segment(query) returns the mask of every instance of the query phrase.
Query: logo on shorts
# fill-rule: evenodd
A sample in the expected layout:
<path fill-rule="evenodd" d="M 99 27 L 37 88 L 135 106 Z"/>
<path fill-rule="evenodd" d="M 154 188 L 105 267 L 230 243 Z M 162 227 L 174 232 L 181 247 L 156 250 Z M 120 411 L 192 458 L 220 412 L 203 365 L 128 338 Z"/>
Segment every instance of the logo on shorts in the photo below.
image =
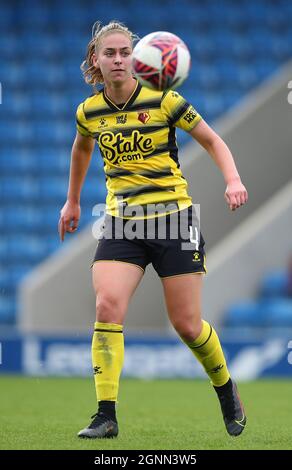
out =
<path fill-rule="evenodd" d="M 94 375 L 101 374 L 102 374 L 101 367 L 99 366 L 95 366 L 93 369 L 93 371 Z"/>
<path fill-rule="evenodd" d="M 193 260 L 191 261 L 196 262 L 200 262 L 201 260 L 200 253 L 198 252 L 194 252 L 193 255 Z"/>

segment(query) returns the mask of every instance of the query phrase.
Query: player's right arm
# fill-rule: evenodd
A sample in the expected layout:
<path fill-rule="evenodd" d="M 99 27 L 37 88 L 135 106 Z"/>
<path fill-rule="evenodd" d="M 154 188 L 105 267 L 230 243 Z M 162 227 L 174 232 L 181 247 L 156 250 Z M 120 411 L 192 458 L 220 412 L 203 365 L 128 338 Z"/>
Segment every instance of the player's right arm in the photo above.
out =
<path fill-rule="evenodd" d="M 60 212 L 60 217 L 58 227 L 59 235 L 62 242 L 66 232 L 72 233 L 77 230 L 81 212 L 80 205 L 80 197 L 81 191 L 90 162 L 95 143 L 93 137 L 82 135 L 78 130 L 72 147 L 71 158 L 69 184 L 67 200 Z"/>

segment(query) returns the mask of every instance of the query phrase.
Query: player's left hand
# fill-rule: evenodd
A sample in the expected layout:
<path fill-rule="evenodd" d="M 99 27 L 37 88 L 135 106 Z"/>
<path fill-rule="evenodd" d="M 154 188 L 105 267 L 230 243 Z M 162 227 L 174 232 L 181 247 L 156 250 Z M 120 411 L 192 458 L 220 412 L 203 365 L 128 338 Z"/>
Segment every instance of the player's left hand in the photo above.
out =
<path fill-rule="evenodd" d="M 240 178 L 230 181 L 227 185 L 227 186 L 224 197 L 226 201 L 229 206 L 230 210 L 234 211 L 246 203 L 248 199 L 248 193 L 245 187 L 242 183 L 240 179 Z"/>

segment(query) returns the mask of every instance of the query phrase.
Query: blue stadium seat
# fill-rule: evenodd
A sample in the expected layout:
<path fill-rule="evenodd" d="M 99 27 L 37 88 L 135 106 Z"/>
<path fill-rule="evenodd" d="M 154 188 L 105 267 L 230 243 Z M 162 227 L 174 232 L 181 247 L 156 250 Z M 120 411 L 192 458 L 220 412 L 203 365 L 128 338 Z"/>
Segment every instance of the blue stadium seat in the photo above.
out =
<path fill-rule="evenodd" d="M 18 145 L 25 145 L 30 144 L 33 140 L 34 134 L 34 130 L 30 122 L 25 119 L 19 118 L 21 119 L 16 119 L 10 120 L 6 118 L 5 120 L 0 119 L 0 125 L 1 143 L 5 145 L 7 144 L 13 145 L 17 144 Z"/>
<path fill-rule="evenodd" d="M 257 327 L 265 325 L 266 319 L 264 309 L 260 303 L 253 301 L 246 301 L 244 302 L 239 302 L 231 306 L 228 310 L 226 314 L 224 322 L 225 326 L 232 327 Z"/>
<path fill-rule="evenodd" d="M 265 311 L 266 316 L 267 326 L 274 328 L 284 328 L 288 327 L 292 328 L 292 299 L 271 299 L 267 304 Z"/>
<path fill-rule="evenodd" d="M 11 281 L 10 274 L 7 269 L 0 268 L 0 278 L 1 292 L 3 293 L 8 293 L 11 287 Z"/>
<path fill-rule="evenodd" d="M 8 67 L 1 67 L 0 76 L 0 82 L 1 80 L 3 91 L 2 89 L 3 96 L 3 100 L 5 99 L 6 91 L 6 84 L 9 84 L 9 88 L 20 88 L 24 86 L 25 82 L 25 67 L 21 63 L 14 61 L 9 63 Z M 0 49 L 0 57 L 3 55 Z M 7 44 L 7 47 L 10 48 L 10 45 Z"/>
<path fill-rule="evenodd" d="M 272 32 L 280 32 L 284 29 L 288 27 L 291 27 L 291 24 L 289 24 L 289 18 L 285 10 L 285 8 L 276 8 L 272 9 L 268 9 L 266 13 L 266 22 L 268 27 L 271 31 Z"/>
<path fill-rule="evenodd" d="M 61 3 L 58 5 L 58 9 L 56 9 L 56 14 L 54 17 L 54 21 L 56 25 L 60 26 L 64 29 L 68 28 L 72 29 L 72 27 L 77 29 L 81 28 L 86 21 L 88 17 L 89 12 L 87 12 L 87 8 L 85 8 L 73 1 L 68 9 L 68 5 Z M 94 14 L 91 8 L 88 8 L 91 12 L 92 23 L 94 20 Z"/>
<path fill-rule="evenodd" d="M 220 86 L 220 78 L 215 67 L 210 65 L 203 65 L 205 66 L 201 66 L 196 75 L 196 86 L 197 84 L 201 88 L 202 92 L 205 92 L 215 90 L 217 91 Z"/>
<path fill-rule="evenodd" d="M 5 259 L 8 252 L 8 244 L 9 236 L 6 234 L 1 230 L 0 237 L 0 260 L 1 260 Z M 2 214 L 2 209 L 0 212 L 1 222 L 1 224 L 4 224 L 4 218 Z M 4 225 L 1 225 L 1 229 L 2 227 Z M 3 265 L 2 266 L 3 268 Z"/>
<path fill-rule="evenodd" d="M 277 271 L 266 274 L 263 279 L 260 288 L 260 296 L 263 298 L 267 298 L 282 297 L 286 295 L 287 283 L 288 279 L 287 278 L 287 274 L 284 270 L 282 271 Z"/>
<path fill-rule="evenodd" d="M 7 324 L 13 324 L 15 320 L 16 308 L 15 301 L 13 297 L 13 296 L 4 295 L 0 293 L 0 323 Z"/>
<path fill-rule="evenodd" d="M 7 92 L 4 91 L 3 104 L 2 102 L 3 109 L 8 110 L 5 112 L 8 112 L 16 117 L 30 117 L 32 110 L 32 106 L 31 99 L 29 95 L 19 91 L 15 90 L 12 93 L 12 90 L 7 90 Z"/>
<path fill-rule="evenodd" d="M 232 50 L 232 46 L 234 41 L 234 36 L 231 31 L 227 30 L 223 25 L 223 28 L 221 29 L 216 30 L 213 35 L 213 39 L 214 43 L 216 58 L 219 60 L 223 59 L 221 58 L 226 58 L 226 60 L 230 60 L 230 50 Z M 223 68 L 224 66 L 226 64 L 223 64 Z"/>
<path fill-rule="evenodd" d="M 204 37 L 200 38 L 198 37 L 189 42 L 187 39 L 185 41 L 190 50 L 193 60 L 197 61 L 201 61 L 204 63 L 212 63 L 212 61 L 215 57 L 216 53 L 216 48 L 214 43 L 211 37 Z"/>
<path fill-rule="evenodd" d="M 6 32 L 1 29 L 0 32 L 0 57 L 9 58 L 7 59 L 14 57 L 15 59 L 17 53 L 18 47 L 18 40 L 17 36 L 13 33 L 13 30 L 6 31 Z M 5 72 L 6 71 L 1 68 L 1 77 Z M 2 4 L 1 6 L 1 14 L 2 12 Z M 2 19 L 2 13 L 0 16 Z M 2 77 L 1 80 L 3 80 Z"/>
<path fill-rule="evenodd" d="M 31 205 L 23 205 L 18 204 L 6 206 L 2 208 L 1 213 L 3 223 L 2 227 L 3 233 L 15 231 L 22 233 L 39 232 L 43 229 L 43 219 L 41 209 L 36 206 L 34 207 Z"/>
<path fill-rule="evenodd" d="M 258 25 L 258 23 L 262 23 L 262 22 L 266 15 L 267 9 L 263 3 L 264 2 L 246 2 L 245 7 L 246 14 L 252 26 L 253 27 Z M 274 11 L 273 5 L 271 3 L 270 6 L 271 11 Z"/>
<path fill-rule="evenodd" d="M 230 58 L 228 59 L 223 59 L 223 58 L 215 61 L 216 66 L 218 75 L 219 75 L 219 79 L 224 86 L 224 87 L 228 88 L 229 86 L 231 87 L 235 85 L 236 86 L 238 82 L 239 78 L 239 65 L 233 62 Z"/>
<path fill-rule="evenodd" d="M 54 232 L 53 232 L 45 238 L 45 242 L 46 250 L 48 254 L 51 254 L 62 247 L 61 243 L 56 229 Z M 65 243 L 70 239 L 67 235 L 65 238 Z"/>
<path fill-rule="evenodd" d="M 57 89 L 61 87 L 65 87 L 68 80 L 68 76 L 65 69 L 60 64 L 60 62 L 56 61 L 48 62 L 43 58 L 33 58 L 29 63 L 28 61 L 25 71 L 26 75 L 25 76 L 27 81 L 32 79 L 41 86 L 41 90 L 45 88 L 50 87 Z"/>
<path fill-rule="evenodd" d="M 84 202 L 88 201 L 91 207 L 96 203 L 104 201 L 106 194 L 105 179 L 103 175 L 97 175 L 90 173 L 86 182 L 84 186 L 83 197 Z"/>
<path fill-rule="evenodd" d="M 67 32 L 65 31 L 62 36 L 63 60 L 68 61 L 69 58 L 73 64 L 77 69 L 79 66 L 79 62 L 81 63 L 82 60 L 85 59 L 86 48 L 87 44 L 91 38 L 90 35 L 90 31 L 88 31 L 88 36 L 86 39 L 83 34 L 78 34 L 78 30 L 73 36 L 71 29 Z M 92 23 L 95 22 L 93 18 Z"/>
<path fill-rule="evenodd" d="M 8 201 L 8 200 L 12 203 L 19 202 L 19 200 L 24 201 L 37 201 L 39 196 L 39 184 L 38 180 L 32 177 L 23 177 L 13 176 L 15 177 L 10 176 L 5 178 L 1 181 L 1 195 L 2 201 Z"/>
<path fill-rule="evenodd" d="M 215 92 L 210 92 L 205 94 L 204 113 L 206 116 L 210 116 L 210 120 L 212 121 L 216 116 L 224 111 L 224 98 L 214 91 Z"/>
<path fill-rule="evenodd" d="M 20 264 L 33 262 L 40 261 L 48 254 L 43 238 L 34 235 L 30 235 L 18 234 L 17 236 L 13 236 L 9 241 L 10 259 L 17 260 Z"/>
<path fill-rule="evenodd" d="M 30 265 L 29 263 L 21 264 L 23 263 L 19 263 L 16 265 L 12 265 L 9 271 L 10 271 L 10 276 L 11 284 L 15 286 L 19 285 L 18 284 L 30 270 Z"/>
<path fill-rule="evenodd" d="M 1 6 L 0 25 L 1 31 L 3 31 L 5 27 L 12 27 L 13 25 L 13 11 L 10 5 L 3 2 L 2 2 Z"/>
<path fill-rule="evenodd" d="M 288 327 L 292 328 L 292 299 L 288 298 L 287 289 L 288 278 L 286 271 L 277 271 L 265 274 L 260 286 L 258 299 L 252 301 L 238 302 L 233 305 L 227 310 L 224 322 L 227 327 L 239 327 L 243 326 L 247 327 L 276 328 L 284 328 Z"/>
<path fill-rule="evenodd" d="M 45 116 L 47 120 L 49 117 L 52 122 L 54 118 L 58 116 L 58 112 L 62 104 L 62 94 L 55 92 L 50 92 L 45 95 L 42 90 L 33 90 L 30 97 L 31 99 L 31 105 L 33 112 L 33 116 L 41 116 L 41 120 Z"/>
<path fill-rule="evenodd" d="M 226 12 L 226 17 L 224 23 L 225 28 L 234 32 L 242 31 L 246 31 L 248 28 L 250 24 L 249 19 L 247 16 L 242 14 L 242 10 L 239 5 L 240 4 L 233 4 L 231 8 L 229 8 Z"/>
<path fill-rule="evenodd" d="M 242 62 L 246 62 L 250 60 L 254 57 L 255 52 L 253 46 L 246 36 L 242 36 L 238 37 L 230 44 L 232 53 L 234 58 Z M 252 70 L 250 67 L 248 68 Z"/>
<path fill-rule="evenodd" d="M 251 89 L 256 86 L 257 82 L 257 76 L 256 71 L 247 65 L 243 65 L 239 67 L 238 72 L 238 81 L 241 89 L 243 90 L 243 89 L 247 91 Z"/>
<path fill-rule="evenodd" d="M 30 147 L 24 147 L 20 148 L 15 146 L 15 144 L 11 145 L 8 141 L 5 145 L 2 145 L 1 151 L 0 168 L 1 172 L 7 176 L 13 176 L 17 174 L 21 174 L 25 173 L 31 175 L 39 170 L 36 165 L 36 157 Z"/>
<path fill-rule="evenodd" d="M 274 37 L 273 42 L 271 45 L 271 51 L 274 58 L 278 61 L 284 62 L 285 61 L 290 59 L 291 57 L 291 50 L 290 43 L 291 45 L 292 35 L 290 37 L 283 34 L 279 36 Z"/>
<path fill-rule="evenodd" d="M 236 104 L 240 98 L 240 91 L 237 89 L 233 89 L 235 90 L 230 90 L 229 92 L 224 94 L 223 97 L 224 102 L 224 106 L 226 110 L 230 108 Z"/>
<path fill-rule="evenodd" d="M 17 9 L 20 18 L 25 22 L 26 27 L 28 31 L 32 31 L 41 33 L 42 29 L 45 28 L 48 23 L 54 19 L 49 3 L 45 4 L 44 2 L 38 2 L 40 3 L 30 4 L 30 8 L 22 8 L 21 3 Z M 40 39 L 40 43 L 43 41 Z"/>
<path fill-rule="evenodd" d="M 63 146 L 72 144 L 75 134 L 75 121 L 73 127 L 72 123 L 67 120 L 59 119 L 60 118 L 53 120 L 47 119 L 37 120 L 34 124 L 34 141 L 37 143 L 60 145 Z"/>
<path fill-rule="evenodd" d="M 39 172 L 45 175 L 54 175 L 58 174 L 62 175 L 64 173 L 68 174 L 70 163 L 70 147 L 63 150 L 59 146 L 55 149 L 51 149 L 41 148 L 38 152 L 37 150 L 38 166 Z"/>
<path fill-rule="evenodd" d="M 262 28 L 257 28 L 259 29 L 255 29 L 251 35 L 251 42 L 253 46 L 255 58 L 260 58 L 258 57 L 264 58 L 269 55 L 273 41 L 273 38 L 266 30 Z"/>
<path fill-rule="evenodd" d="M 55 177 L 42 177 L 40 180 L 41 185 L 40 192 L 40 196 L 43 201 L 65 201 L 67 192 L 68 181 L 68 177 Z"/>
<path fill-rule="evenodd" d="M 59 60 L 62 56 L 60 41 L 52 34 L 41 32 L 37 33 L 41 35 L 41 40 L 37 40 L 34 27 L 32 32 L 28 31 L 23 35 L 19 45 L 19 53 L 27 55 L 32 58 L 45 59 L 50 60 L 59 58 Z"/>

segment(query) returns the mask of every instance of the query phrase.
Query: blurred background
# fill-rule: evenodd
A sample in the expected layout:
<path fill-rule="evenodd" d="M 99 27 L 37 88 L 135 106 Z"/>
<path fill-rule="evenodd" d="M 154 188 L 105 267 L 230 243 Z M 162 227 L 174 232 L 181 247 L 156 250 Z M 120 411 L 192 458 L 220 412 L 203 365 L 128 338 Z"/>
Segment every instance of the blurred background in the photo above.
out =
<path fill-rule="evenodd" d="M 229 212 L 223 197 L 225 189 L 223 178 L 207 154 L 184 133 L 179 131 L 180 161 L 195 203 L 201 205 L 201 228 L 206 241 L 208 274 L 205 281 L 204 298 L 204 316 L 218 328 L 234 376 L 244 381 L 263 376 L 292 377 L 292 318 L 292 168 L 291 157 L 292 89 L 292 2 L 288 0 L 199 1 L 193 0 L 148 0 L 144 4 L 133 0 L 81 1 L 5 1 L 0 0 L 0 79 L 1 85 L 0 132 L 0 373 L 18 373 L 32 375 L 91 376 L 90 346 L 92 326 L 95 318 L 95 301 L 91 285 L 90 263 L 97 242 L 91 234 L 96 218 L 92 214 L 93 207 L 106 199 L 102 158 L 96 149 L 82 194 L 82 216 L 79 231 L 60 245 L 57 232 L 59 212 L 66 199 L 71 146 L 75 135 L 75 114 L 78 104 L 93 92 L 83 81 L 80 69 L 94 22 L 99 19 L 105 24 L 112 19 L 120 20 L 141 37 L 153 31 L 164 30 L 177 34 L 185 41 L 192 55 L 192 69 L 188 79 L 179 90 L 226 141 L 231 148 L 250 198 L 247 206 L 234 213 Z M 125 328 L 127 344 L 124 375 L 132 377 L 203 377 L 200 366 L 175 336 L 168 323 L 159 279 L 150 266 L 131 303 Z"/>

